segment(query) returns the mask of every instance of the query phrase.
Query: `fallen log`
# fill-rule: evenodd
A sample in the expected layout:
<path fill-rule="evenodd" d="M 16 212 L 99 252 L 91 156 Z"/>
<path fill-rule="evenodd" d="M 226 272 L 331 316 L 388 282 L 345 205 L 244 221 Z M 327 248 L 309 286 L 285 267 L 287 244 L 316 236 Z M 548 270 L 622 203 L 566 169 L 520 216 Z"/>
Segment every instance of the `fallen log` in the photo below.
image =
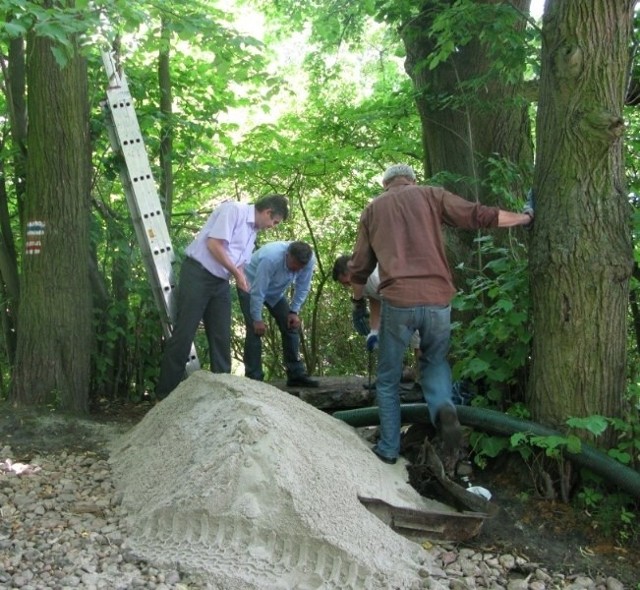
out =
<path fill-rule="evenodd" d="M 339 376 L 335 377 L 314 377 L 319 383 L 319 387 L 313 388 L 297 386 L 288 387 L 285 380 L 271 381 L 270 385 L 294 395 L 312 406 L 325 411 L 337 411 L 341 409 L 368 407 L 375 405 L 375 383 L 372 390 L 368 389 L 368 379 L 360 376 Z M 413 383 L 401 383 L 401 403 L 410 403 L 423 401 L 421 390 L 415 388 Z"/>

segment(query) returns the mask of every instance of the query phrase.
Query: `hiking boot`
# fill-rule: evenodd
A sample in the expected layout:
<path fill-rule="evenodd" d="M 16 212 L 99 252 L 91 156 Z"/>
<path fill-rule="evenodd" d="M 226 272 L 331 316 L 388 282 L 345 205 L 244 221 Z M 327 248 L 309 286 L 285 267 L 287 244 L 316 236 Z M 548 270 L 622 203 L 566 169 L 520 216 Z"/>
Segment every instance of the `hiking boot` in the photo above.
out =
<path fill-rule="evenodd" d="M 451 406 L 445 406 L 438 412 L 438 429 L 443 445 L 444 450 L 450 452 L 459 449 L 462 438 L 463 431 L 459 421 L 455 407 Z"/>
<path fill-rule="evenodd" d="M 371 450 L 381 461 L 387 464 L 393 465 L 397 463 L 397 458 L 393 458 L 384 456 L 379 453 L 374 446 Z"/>

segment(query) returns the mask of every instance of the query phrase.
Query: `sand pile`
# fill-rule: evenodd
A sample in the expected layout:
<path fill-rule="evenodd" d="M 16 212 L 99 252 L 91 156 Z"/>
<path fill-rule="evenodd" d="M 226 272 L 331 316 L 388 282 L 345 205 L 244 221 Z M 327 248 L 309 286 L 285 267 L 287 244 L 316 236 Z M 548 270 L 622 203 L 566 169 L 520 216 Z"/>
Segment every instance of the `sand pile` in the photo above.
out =
<path fill-rule="evenodd" d="M 353 428 L 280 390 L 248 379 L 199 371 L 191 376 L 115 444 L 110 461 L 131 534 L 127 544 L 136 555 L 159 566 L 177 562 L 183 570 L 204 572 L 214 589 L 404 589 L 421 587 L 422 576 L 433 568 L 427 551 L 396 533 L 359 503 L 358 496 L 378 498 L 394 505 L 414 508 L 435 507 L 408 485 L 403 461 L 391 467 L 379 461 Z"/>

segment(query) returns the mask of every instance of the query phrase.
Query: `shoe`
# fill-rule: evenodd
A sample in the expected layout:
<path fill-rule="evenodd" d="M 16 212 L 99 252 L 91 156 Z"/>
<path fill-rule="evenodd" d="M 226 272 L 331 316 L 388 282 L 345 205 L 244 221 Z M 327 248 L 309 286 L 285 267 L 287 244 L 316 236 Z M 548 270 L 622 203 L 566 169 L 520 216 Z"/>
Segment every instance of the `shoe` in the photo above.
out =
<path fill-rule="evenodd" d="M 463 432 L 457 414 L 455 407 L 451 406 L 445 406 L 438 412 L 438 428 L 445 450 L 451 451 L 456 450 L 460 447 Z"/>
<path fill-rule="evenodd" d="M 317 388 L 319 385 L 319 381 L 312 379 L 307 375 L 300 375 L 292 376 L 287 379 L 287 386 L 292 387 L 296 386 Z"/>
<path fill-rule="evenodd" d="M 392 464 L 390 465 L 396 464 L 397 460 L 397 458 L 392 458 L 386 457 L 378 453 L 375 448 L 371 449 L 374 454 L 382 461 L 387 464 Z"/>

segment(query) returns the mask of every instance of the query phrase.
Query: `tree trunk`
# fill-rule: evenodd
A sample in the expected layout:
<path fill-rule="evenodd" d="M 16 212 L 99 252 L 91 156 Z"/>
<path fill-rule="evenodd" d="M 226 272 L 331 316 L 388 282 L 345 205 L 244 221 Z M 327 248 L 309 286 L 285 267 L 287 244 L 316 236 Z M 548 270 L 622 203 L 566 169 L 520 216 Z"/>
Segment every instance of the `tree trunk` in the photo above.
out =
<path fill-rule="evenodd" d="M 438 48 L 438 36 L 430 34 L 436 18 L 442 18 L 443 3 L 426 0 L 421 14 L 400 29 L 407 54 L 405 67 L 413 82 L 416 93 L 416 103 L 421 122 L 426 178 L 435 177 L 435 182 L 467 199 L 512 209 L 512 203 L 505 203 L 504 190 L 524 198 L 531 184 L 533 153 L 528 107 L 520 96 L 523 82 L 524 56 L 500 73 L 490 71 L 494 60 L 489 42 L 481 42 L 478 36 L 482 31 L 481 23 L 476 24 L 477 35 L 465 44 L 457 47 L 446 60 L 431 69 L 428 63 Z M 477 232 L 457 230 L 451 231 L 445 228 L 447 252 L 456 284 L 462 287 L 487 263 L 476 242 Z M 477 0 L 468 18 L 498 19 L 502 27 L 511 27 L 515 33 L 525 26 L 525 17 L 510 6 L 507 13 L 496 12 L 496 0 Z M 490 159 L 499 160 L 512 172 L 499 183 L 500 193 L 495 191 L 490 180 Z M 515 0 L 512 4 L 525 14 L 529 9 L 530 0 Z M 501 231 L 495 235 L 496 244 L 509 238 L 509 233 Z M 463 317 L 456 314 L 455 318 L 467 323 L 471 318 L 468 313 Z"/>
<path fill-rule="evenodd" d="M 2 185 L 0 189 L 0 273 L 2 284 L 1 288 L 3 305 L 0 313 L 2 320 L 2 328 L 9 364 L 14 366 L 16 353 L 16 323 L 19 301 L 19 278 L 17 254 L 12 219 L 17 207 L 18 219 L 22 222 L 23 216 L 26 168 L 26 122 L 25 85 L 25 62 L 24 41 L 21 37 L 9 41 L 9 57 L 7 65 L 2 59 L 2 67 L 5 83 L 7 110 L 10 125 L 12 145 L 13 183 L 12 188 L 15 195 L 15 206 L 10 206 L 10 199 L 5 180 L 5 162 L 0 162 L 0 174 L 2 178 Z"/>
<path fill-rule="evenodd" d="M 616 417 L 621 415 L 625 382 L 629 280 L 633 266 L 630 230 L 630 206 L 624 185 L 622 147 L 623 116 L 634 0 L 593 0 L 586 11 L 583 4 L 572 0 L 547 0 L 543 26 L 542 65 L 537 127 L 537 164 L 535 172 L 536 216 L 531 253 L 531 278 L 535 332 L 529 406 L 536 421 L 558 428 L 571 416 L 583 417 L 595 414 Z"/>
<path fill-rule="evenodd" d="M 11 225 L 11 217 L 9 207 L 9 200 L 5 182 L 5 170 L 4 163 L 0 161 L 0 295 L 3 305 L 0 314 L 3 338 L 8 362 L 10 366 L 14 366 L 16 350 L 16 322 L 19 300 L 19 279 L 17 257 Z"/>
<path fill-rule="evenodd" d="M 26 186 L 26 165 L 27 155 L 26 151 L 27 131 L 27 114 L 25 96 L 25 55 L 23 38 L 11 39 L 9 46 L 9 53 L 8 80 L 6 86 L 8 97 L 11 134 L 14 145 L 14 180 L 20 223 L 24 222 L 24 202 Z"/>
<path fill-rule="evenodd" d="M 159 52 L 158 71 L 158 77 L 160 93 L 160 109 L 163 119 L 161 130 L 160 155 L 161 176 L 160 191 L 160 196 L 166 220 L 167 226 L 170 227 L 173 202 L 173 192 L 174 186 L 172 165 L 173 161 L 173 126 L 172 91 L 170 69 L 170 53 L 171 29 L 163 17 L 161 33 L 161 48 Z"/>
<path fill-rule="evenodd" d="M 529 180 L 533 154 L 527 105 L 516 99 L 521 83 L 521 72 L 517 83 L 509 82 L 516 70 L 524 71 L 524 63 L 510 66 L 511 75 L 491 75 L 475 88 L 468 84 L 487 75 L 493 60 L 488 51 L 488 47 L 476 37 L 466 44 L 456 48 L 449 58 L 432 69 L 427 64 L 437 47 L 437 38 L 429 32 L 441 10 L 441 6 L 431 7 L 429 1 L 424 3 L 422 13 L 403 27 L 401 31 L 407 54 L 405 67 L 416 88 L 416 102 L 421 121 L 426 173 L 428 177 L 445 171 L 448 175 L 442 184 L 451 191 L 467 198 L 489 204 L 500 204 L 498 198 L 487 187 L 487 157 L 501 157 L 514 164 L 521 173 L 513 178 L 512 192 L 524 196 L 530 184 Z M 511 3 L 524 12 L 528 12 L 530 0 L 516 0 Z M 524 18 L 519 18 L 514 26 L 518 30 L 525 26 Z M 478 0 L 477 4 L 496 4 L 495 0 Z"/>
<path fill-rule="evenodd" d="M 54 59 L 51 40 L 31 35 L 28 41 L 27 79 L 29 120 L 26 207 L 26 248 L 23 268 L 16 367 L 10 399 L 15 406 L 23 406 L 56 403 L 62 410 L 80 413 L 87 411 L 92 337 L 92 310 L 89 274 L 90 162 L 87 74 L 85 60 L 74 54 L 63 68 Z"/>
<path fill-rule="evenodd" d="M 474 4 L 428 0 L 422 3 L 422 12 L 403 27 L 401 33 L 407 54 L 405 67 L 414 84 L 417 108 L 420 116 L 426 175 L 453 192 L 471 200 L 508 209 L 513 209 L 513 202 L 504 198 L 507 193 L 524 198 L 531 185 L 533 150 L 528 105 L 523 96 L 524 51 L 500 52 L 503 68 L 496 70 L 496 45 L 505 41 L 495 33 L 487 34 L 488 30 L 501 30 L 515 45 L 522 47 L 523 39 L 520 35 L 526 24 L 525 16 L 529 9 L 530 0 L 515 0 L 509 4 L 492 0 L 476 0 Z M 456 284 L 464 289 L 470 278 L 475 278 L 488 261 L 475 239 L 478 232 L 445 229 L 447 254 Z M 432 68 L 429 62 L 438 51 L 442 35 L 431 35 L 433 25 L 444 17 L 445 4 L 451 9 L 447 18 L 455 18 L 471 23 L 460 37 L 467 33 L 471 36 L 470 41 L 457 44 L 449 57 Z M 467 325 L 476 313 L 454 310 L 453 319 Z M 495 244 L 506 243 L 511 237 L 509 232 L 501 230 L 494 235 Z M 507 172 L 495 180 L 491 175 L 496 169 Z M 503 396 L 511 387 L 505 382 Z"/>

